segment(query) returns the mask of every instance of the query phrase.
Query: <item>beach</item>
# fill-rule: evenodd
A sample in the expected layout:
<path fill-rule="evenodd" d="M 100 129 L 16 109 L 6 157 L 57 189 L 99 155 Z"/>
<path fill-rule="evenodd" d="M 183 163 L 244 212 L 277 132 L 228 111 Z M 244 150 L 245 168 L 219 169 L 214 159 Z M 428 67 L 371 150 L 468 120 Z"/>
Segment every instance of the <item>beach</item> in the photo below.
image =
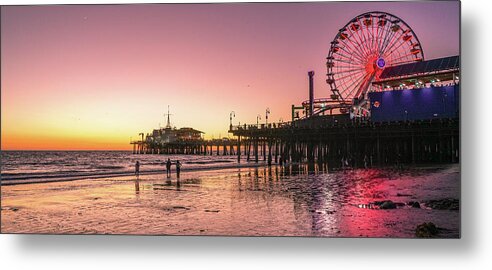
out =
<path fill-rule="evenodd" d="M 312 165 L 230 168 L 207 170 L 183 171 L 178 182 L 175 172 L 169 179 L 164 173 L 136 176 L 126 176 L 2 186 L 2 233 L 79 234 L 192 235 L 267 236 L 350 237 L 415 237 L 415 229 L 420 223 L 431 222 L 441 230 L 436 237 L 449 238 L 459 237 L 460 225 L 460 209 L 437 207 L 431 200 L 453 199 L 460 200 L 460 178 L 458 165 L 407 167 L 400 170 L 393 168 L 378 169 L 374 168 L 333 171 L 328 171 L 324 165 Z M 395 206 L 387 208 L 380 205 L 388 200 Z M 419 202 L 419 208 L 414 207 L 413 202 Z"/>

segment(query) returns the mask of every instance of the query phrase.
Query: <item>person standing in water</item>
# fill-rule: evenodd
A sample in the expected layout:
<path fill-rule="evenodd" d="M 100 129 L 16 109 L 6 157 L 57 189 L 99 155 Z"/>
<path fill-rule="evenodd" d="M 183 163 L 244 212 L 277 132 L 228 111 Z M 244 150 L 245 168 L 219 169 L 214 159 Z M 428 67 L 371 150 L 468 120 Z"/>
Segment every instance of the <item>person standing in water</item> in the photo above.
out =
<path fill-rule="evenodd" d="M 166 169 L 167 177 L 169 178 L 171 175 L 171 162 L 169 158 L 168 159 L 166 163 Z"/>
<path fill-rule="evenodd" d="M 181 164 L 179 160 L 177 160 L 176 163 L 176 168 L 177 178 L 181 177 L 180 176 Z"/>
<path fill-rule="evenodd" d="M 140 165 L 139 161 L 136 161 L 135 166 L 135 175 L 138 176 L 139 176 L 140 170 Z"/>

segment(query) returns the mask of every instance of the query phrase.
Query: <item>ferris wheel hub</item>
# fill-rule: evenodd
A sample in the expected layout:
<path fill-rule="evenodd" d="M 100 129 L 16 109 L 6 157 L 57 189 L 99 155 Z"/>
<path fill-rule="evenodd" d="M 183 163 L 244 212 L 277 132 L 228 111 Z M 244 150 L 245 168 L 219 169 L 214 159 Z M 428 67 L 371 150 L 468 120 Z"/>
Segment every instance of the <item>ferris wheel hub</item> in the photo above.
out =
<path fill-rule="evenodd" d="M 381 69 L 383 69 L 385 67 L 386 63 L 384 59 L 385 58 L 378 58 L 376 61 L 376 66 Z"/>

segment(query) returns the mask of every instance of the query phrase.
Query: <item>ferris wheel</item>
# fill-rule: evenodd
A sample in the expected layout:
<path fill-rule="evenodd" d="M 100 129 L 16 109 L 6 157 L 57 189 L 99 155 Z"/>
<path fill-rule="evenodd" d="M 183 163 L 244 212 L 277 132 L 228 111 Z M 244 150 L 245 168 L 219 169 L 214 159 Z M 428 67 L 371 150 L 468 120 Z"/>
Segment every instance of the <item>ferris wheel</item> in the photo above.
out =
<path fill-rule="evenodd" d="M 331 98 L 343 104 L 351 103 L 353 99 L 363 99 L 369 88 L 372 81 L 378 78 L 386 67 L 424 60 L 424 53 L 418 38 L 409 25 L 396 16 L 385 12 L 374 11 L 358 15 L 341 28 L 331 43 L 330 49 L 327 59 L 327 82 L 332 92 Z"/>

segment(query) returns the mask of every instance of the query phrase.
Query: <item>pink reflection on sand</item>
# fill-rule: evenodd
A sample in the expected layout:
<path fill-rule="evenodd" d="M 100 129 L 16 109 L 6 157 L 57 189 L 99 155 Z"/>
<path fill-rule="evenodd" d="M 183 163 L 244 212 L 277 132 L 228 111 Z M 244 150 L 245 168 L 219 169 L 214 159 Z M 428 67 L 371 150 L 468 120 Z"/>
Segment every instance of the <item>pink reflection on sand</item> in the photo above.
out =
<path fill-rule="evenodd" d="M 454 166 L 441 168 L 413 169 L 400 172 L 390 169 L 367 169 L 327 172 L 326 166 L 305 166 L 227 169 L 218 171 L 184 172 L 178 182 L 174 174 L 169 180 L 163 175 L 127 177 L 40 184 L 31 184 L 2 187 L 2 232 L 93 234 L 214 235 L 301 236 L 361 237 L 413 237 L 416 224 L 431 221 L 440 227 L 449 229 L 449 236 L 456 236 L 459 231 L 459 212 L 399 206 L 395 209 L 380 209 L 359 207 L 376 201 L 391 200 L 402 205 L 409 200 L 421 201 L 425 199 L 448 197 L 459 197 L 459 179 L 458 168 Z"/>

